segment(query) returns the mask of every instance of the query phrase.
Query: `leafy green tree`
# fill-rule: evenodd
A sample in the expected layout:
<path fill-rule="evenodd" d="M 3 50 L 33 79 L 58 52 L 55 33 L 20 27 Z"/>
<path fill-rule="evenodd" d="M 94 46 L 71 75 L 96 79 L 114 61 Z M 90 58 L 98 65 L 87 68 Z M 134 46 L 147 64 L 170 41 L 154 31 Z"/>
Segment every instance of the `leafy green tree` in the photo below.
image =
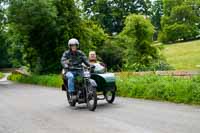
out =
<path fill-rule="evenodd" d="M 88 18 L 90 18 L 95 21 L 96 21 L 105 29 L 107 33 L 111 34 L 117 32 L 117 33 L 121 32 L 123 27 L 124 27 L 124 23 L 125 17 L 132 13 L 138 13 L 136 14 L 142 13 L 140 14 L 150 15 L 150 8 L 151 4 L 150 0 L 108 0 L 84 0 L 83 3 L 83 8 L 85 13 L 87 14 Z"/>
<path fill-rule="evenodd" d="M 67 47 L 67 43 L 70 38 L 74 37 L 78 39 L 84 38 L 82 37 L 82 33 L 85 29 L 81 27 L 83 25 L 79 16 L 79 13 L 77 9 L 73 0 L 17 0 L 15 1 L 10 1 L 8 10 L 9 30 L 9 36 L 11 44 L 20 47 L 23 51 L 23 58 L 30 68 L 31 71 L 41 73 L 45 73 L 58 72 L 61 68 L 60 62 L 60 58 L 62 54 Z"/>
<path fill-rule="evenodd" d="M 176 6 L 174 2 L 171 6 L 170 5 L 171 2 L 167 1 L 164 2 L 166 2 L 165 4 L 169 6 L 166 10 L 167 10 L 165 15 L 162 19 L 162 23 L 161 21 L 162 27 L 162 31 L 160 35 L 160 40 L 165 43 L 171 43 L 176 41 L 180 41 L 185 40 L 183 41 L 194 39 L 199 35 L 199 14 L 195 13 L 200 9 L 196 10 L 193 6 L 194 3 L 189 3 L 189 1 L 186 2 L 182 1 L 177 1 Z M 170 9 L 171 9 L 170 14 L 169 12 L 169 7 L 171 7 Z M 170 15 L 168 15 L 169 13 Z"/>
<path fill-rule="evenodd" d="M 158 49 L 154 46 L 151 45 L 152 41 L 152 37 L 154 32 L 154 28 L 150 21 L 151 20 L 145 19 L 145 17 L 141 15 L 136 15 L 132 14 L 127 17 L 125 21 L 125 26 L 123 30 L 119 35 L 119 39 L 120 37 L 122 41 L 121 40 L 122 45 L 126 45 L 125 60 L 126 63 L 124 67 L 127 69 L 132 69 L 137 71 L 142 70 L 146 67 L 150 66 L 151 63 L 159 58 L 159 53 Z"/>
<path fill-rule="evenodd" d="M 11 65 L 9 61 L 8 49 L 8 45 L 6 41 L 6 22 L 7 20 L 5 16 L 5 9 L 4 4 L 5 6 L 6 2 L 5 0 L 0 0 L 0 58 L 1 56 L 0 63 L 0 68 L 6 67 L 10 67 Z"/>
<path fill-rule="evenodd" d="M 26 55 L 25 59 L 29 65 L 31 70 L 31 71 L 44 72 L 48 71 L 53 70 L 54 66 L 52 66 L 53 62 L 57 59 L 57 57 L 52 49 L 56 49 L 56 37 L 55 39 L 56 31 L 56 8 L 52 5 L 51 1 L 41 0 L 18 0 L 16 1 L 10 1 L 9 6 L 9 12 L 8 14 L 9 22 L 12 26 L 9 27 L 12 28 L 10 29 L 15 28 L 17 29 L 13 31 L 19 31 L 22 41 L 22 44 L 24 49 L 23 53 Z M 12 35 L 17 35 L 17 33 L 16 32 Z M 42 68 L 37 70 L 36 68 Z M 37 67 L 40 66 L 42 67 Z"/>
<path fill-rule="evenodd" d="M 111 37 L 113 38 L 108 38 L 105 42 L 103 46 L 98 49 L 100 50 L 97 50 L 97 55 L 99 55 L 102 61 L 103 62 L 105 63 L 108 69 L 108 70 L 117 71 L 121 71 L 125 62 L 124 63 L 124 58 L 127 58 L 125 57 L 124 56 L 124 52 L 125 48 L 122 46 L 120 46 L 121 41 L 120 39 L 116 37 Z"/>
<path fill-rule="evenodd" d="M 163 15 L 163 4 L 162 0 L 157 0 L 153 2 L 151 10 L 151 17 L 150 15 L 151 19 L 151 22 L 154 26 L 155 27 L 154 40 L 157 40 L 158 33 L 161 29 L 161 18 Z"/>
<path fill-rule="evenodd" d="M 186 0 L 163 0 L 163 7 L 164 15 L 168 16 L 172 15 L 171 14 L 172 9 L 178 5 L 180 5 Z"/>
<path fill-rule="evenodd" d="M 95 50 L 95 51 L 100 49 L 100 47 L 102 47 L 107 39 L 108 35 L 104 33 L 104 30 L 97 24 L 90 20 L 82 20 L 82 24 L 81 29 L 82 31 L 80 39 L 80 43 L 81 43 L 80 47 L 84 52 L 89 53 L 89 51 L 94 50 Z"/>

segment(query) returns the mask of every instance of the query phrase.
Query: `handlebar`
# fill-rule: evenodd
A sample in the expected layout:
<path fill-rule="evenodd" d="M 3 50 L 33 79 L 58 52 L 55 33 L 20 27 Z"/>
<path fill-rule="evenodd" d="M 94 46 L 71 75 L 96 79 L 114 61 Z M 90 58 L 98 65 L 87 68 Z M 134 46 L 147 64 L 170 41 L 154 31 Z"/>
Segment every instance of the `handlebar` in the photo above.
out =
<path fill-rule="evenodd" d="M 83 70 L 83 68 L 77 67 L 68 67 L 68 69 L 73 70 Z"/>

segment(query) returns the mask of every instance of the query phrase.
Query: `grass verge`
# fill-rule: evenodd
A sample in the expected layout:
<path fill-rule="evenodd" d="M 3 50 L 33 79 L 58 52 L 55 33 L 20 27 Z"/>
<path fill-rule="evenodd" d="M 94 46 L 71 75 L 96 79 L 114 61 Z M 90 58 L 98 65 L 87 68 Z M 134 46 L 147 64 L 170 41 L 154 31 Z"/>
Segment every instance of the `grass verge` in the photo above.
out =
<path fill-rule="evenodd" d="M 0 79 L 4 77 L 4 74 L 0 72 Z"/>
<path fill-rule="evenodd" d="M 24 76 L 20 74 L 13 74 L 9 76 L 8 75 L 8 80 L 15 81 L 20 83 L 24 83 L 33 84 L 46 86 L 53 87 L 61 87 L 62 83 L 62 79 L 60 75 L 36 75 L 28 76 Z"/>
<path fill-rule="evenodd" d="M 138 98 L 156 100 L 168 101 L 177 103 L 196 104 L 200 105 L 200 76 L 197 76 L 189 78 L 166 76 L 147 75 L 145 76 L 130 76 L 124 77 L 122 76 L 117 78 L 117 87 L 118 89 L 117 94 L 118 96 L 134 98 Z M 10 76 L 9 75 L 8 79 L 19 82 L 24 83 L 34 84 L 41 85 L 56 87 L 61 87 L 62 81 L 61 76 L 57 75 L 47 75 L 39 76 L 35 75 L 28 77 L 17 74 L 14 74 Z"/>
<path fill-rule="evenodd" d="M 196 104 L 200 104 L 200 76 L 198 76 L 190 78 L 177 77 L 167 76 L 162 76 L 148 75 L 146 76 L 139 76 L 129 77 L 119 78 L 117 82 L 118 92 L 119 96 L 135 98 L 141 98 L 145 99 L 160 100 L 173 102 L 177 103 Z"/>

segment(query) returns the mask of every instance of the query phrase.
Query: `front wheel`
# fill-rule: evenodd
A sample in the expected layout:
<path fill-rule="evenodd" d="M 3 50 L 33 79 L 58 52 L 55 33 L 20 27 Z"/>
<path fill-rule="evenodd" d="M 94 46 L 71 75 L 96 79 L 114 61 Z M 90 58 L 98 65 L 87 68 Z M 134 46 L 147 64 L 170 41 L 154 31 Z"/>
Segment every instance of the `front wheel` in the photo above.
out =
<path fill-rule="evenodd" d="M 88 108 L 90 111 L 94 111 L 96 109 L 97 103 L 97 98 L 96 89 L 93 87 L 91 85 L 89 89 L 88 87 L 87 98 L 87 104 Z"/>
<path fill-rule="evenodd" d="M 70 96 L 67 88 L 66 88 L 63 84 L 62 89 L 66 91 L 66 94 L 69 105 L 73 107 L 76 105 L 76 101 L 72 100 Z"/>

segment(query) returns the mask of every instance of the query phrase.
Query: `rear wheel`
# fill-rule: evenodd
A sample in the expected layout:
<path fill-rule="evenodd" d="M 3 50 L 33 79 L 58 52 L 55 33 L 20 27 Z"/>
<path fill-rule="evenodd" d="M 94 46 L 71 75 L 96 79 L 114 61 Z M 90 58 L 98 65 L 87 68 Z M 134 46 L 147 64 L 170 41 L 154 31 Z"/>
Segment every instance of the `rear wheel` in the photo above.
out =
<path fill-rule="evenodd" d="M 94 111 L 96 109 L 97 103 L 97 98 L 96 89 L 94 87 L 90 86 L 88 89 L 87 96 L 87 104 L 88 108 L 90 111 Z"/>

